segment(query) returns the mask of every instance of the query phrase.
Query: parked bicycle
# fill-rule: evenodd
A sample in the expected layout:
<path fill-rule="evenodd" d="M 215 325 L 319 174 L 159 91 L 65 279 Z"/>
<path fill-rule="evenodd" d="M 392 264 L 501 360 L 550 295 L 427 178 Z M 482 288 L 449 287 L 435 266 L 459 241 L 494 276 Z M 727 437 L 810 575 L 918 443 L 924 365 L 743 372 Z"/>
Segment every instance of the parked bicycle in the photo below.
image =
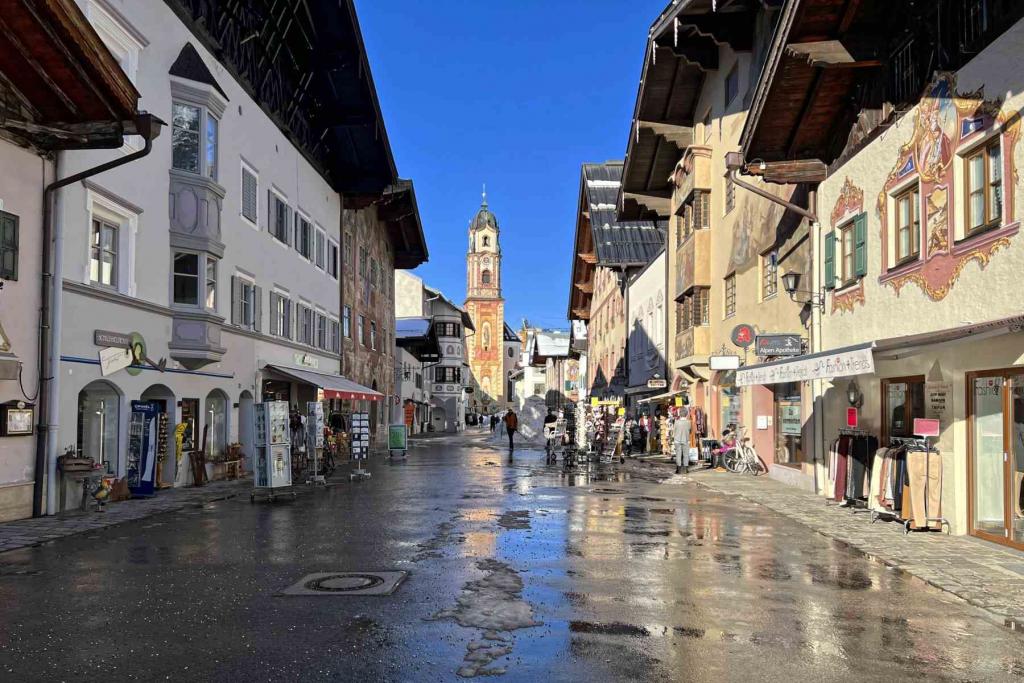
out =
<path fill-rule="evenodd" d="M 741 426 L 737 428 L 737 438 L 735 444 L 723 452 L 722 457 L 725 468 L 731 472 L 739 474 L 748 473 L 754 476 L 758 476 L 767 472 L 766 467 L 750 443 L 751 439 L 746 434 L 746 428 Z"/>

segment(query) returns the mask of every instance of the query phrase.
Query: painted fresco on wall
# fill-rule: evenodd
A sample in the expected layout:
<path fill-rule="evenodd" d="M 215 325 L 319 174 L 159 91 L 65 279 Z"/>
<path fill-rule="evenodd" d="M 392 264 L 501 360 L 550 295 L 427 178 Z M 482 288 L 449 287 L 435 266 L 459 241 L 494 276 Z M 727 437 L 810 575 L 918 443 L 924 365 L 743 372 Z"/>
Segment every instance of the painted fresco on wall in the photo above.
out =
<path fill-rule="evenodd" d="M 1003 110 L 1001 100 L 984 100 L 983 88 L 967 93 L 957 93 L 955 74 L 937 74 L 917 108 L 911 137 L 900 149 L 895 165 L 889 174 L 877 201 L 877 211 L 880 219 L 883 265 L 889 264 L 887 230 L 889 226 L 888 213 L 894 188 L 901 188 L 916 175 L 920 187 L 918 212 L 922 219 L 921 258 L 884 274 L 879 282 L 893 288 L 898 296 L 906 284 L 915 283 L 932 301 L 940 301 L 948 295 L 966 265 L 976 260 L 983 269 L 997 251 L 1008 246 L 1019 227 L 1015 214 L 1014 191 L 1018 181 L 1014 154 L 1020 131 L 1020 122 L 1018 113 Z M 958 220 L 966 221 L 966 208 L 956 206 L 957 194 L 954 182 L 962 182 L 963 170 L 957 172 L 957 150 L 983 139 L 995 127 L 1001 128 L 1002 147 L 1003 205 L 1002 221 L 993 229 L 957 242 L 956 229 Z"/>
<path fill-rule="evenodd" d="M 840 226 L 864 211 L 864 190 L 858 187 L 847 177 L 844 181 L 840 194 L 830 214 L 831 231 L 836 232 Z M 858 278 L 855 284 L 841 291 L 834 291 L 831 298 L 831 312 L 853 312 L 855 305 L 865 305 L 865 292 L 863 278 Z"/>
<path fill-rule="evenodd" d="M 785 217 L 787 211 L 780 205 L 757 196 L 736 186 L 736 218 L 733 223 L 733 237 L 730 258 L 730 268 L 741 272 L 751 267 L 757 267 L 761 254 L 774 247 L 784 252 L 786 242 L 792 237 L 800 221 L 796 219 L 791 227 Z M 786 269 L 807 273 L 810 267 L 809 248 L 799 248 L 787 257 Z M 767 184 L 764 188 L 785 199 L 792 200 L 792 189 Z"/>

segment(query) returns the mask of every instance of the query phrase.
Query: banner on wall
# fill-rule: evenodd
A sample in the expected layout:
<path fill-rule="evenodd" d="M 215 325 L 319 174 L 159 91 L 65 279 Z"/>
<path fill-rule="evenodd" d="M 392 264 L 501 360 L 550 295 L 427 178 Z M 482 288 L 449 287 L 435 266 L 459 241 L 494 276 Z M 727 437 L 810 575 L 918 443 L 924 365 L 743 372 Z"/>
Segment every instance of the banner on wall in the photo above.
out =
<path fill-rule="evenodd" d="M 742 368 L 736 371 L 736 386 L 766 385 L 869 374 L 874 374 L 873 342 L 860 345 L 798 357 L 788 360 L 762 364 Z"/>

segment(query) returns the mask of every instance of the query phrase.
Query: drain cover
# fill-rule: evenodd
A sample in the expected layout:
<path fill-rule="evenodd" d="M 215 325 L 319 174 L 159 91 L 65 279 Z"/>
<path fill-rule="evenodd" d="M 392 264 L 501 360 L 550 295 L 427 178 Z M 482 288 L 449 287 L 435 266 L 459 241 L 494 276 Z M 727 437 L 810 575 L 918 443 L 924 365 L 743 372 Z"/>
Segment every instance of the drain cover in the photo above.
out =
<path fill-rule="evenodd" d="M 353 596 L 382 596 L 392 594 L 407 576 L 407 571 L 385 571 L 383 572 L 325 572 L 309 574 L 282 592 L 283 595 L 306 596 L 348 595 Z"/>

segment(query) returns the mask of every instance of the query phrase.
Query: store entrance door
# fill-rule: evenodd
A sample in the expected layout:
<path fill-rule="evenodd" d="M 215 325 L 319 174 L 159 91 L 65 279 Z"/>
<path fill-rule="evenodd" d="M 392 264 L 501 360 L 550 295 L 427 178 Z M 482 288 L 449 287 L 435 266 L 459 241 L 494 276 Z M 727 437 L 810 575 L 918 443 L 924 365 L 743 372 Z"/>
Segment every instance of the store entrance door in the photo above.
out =
<path fill-rule="evenodd" d="M 1019 370 L 969 373 L 971 430 L 970 469 L 970 510 L 971 532 L 980 537 L 1024 549 L 1024 433 L 1024 374 Z"/>

